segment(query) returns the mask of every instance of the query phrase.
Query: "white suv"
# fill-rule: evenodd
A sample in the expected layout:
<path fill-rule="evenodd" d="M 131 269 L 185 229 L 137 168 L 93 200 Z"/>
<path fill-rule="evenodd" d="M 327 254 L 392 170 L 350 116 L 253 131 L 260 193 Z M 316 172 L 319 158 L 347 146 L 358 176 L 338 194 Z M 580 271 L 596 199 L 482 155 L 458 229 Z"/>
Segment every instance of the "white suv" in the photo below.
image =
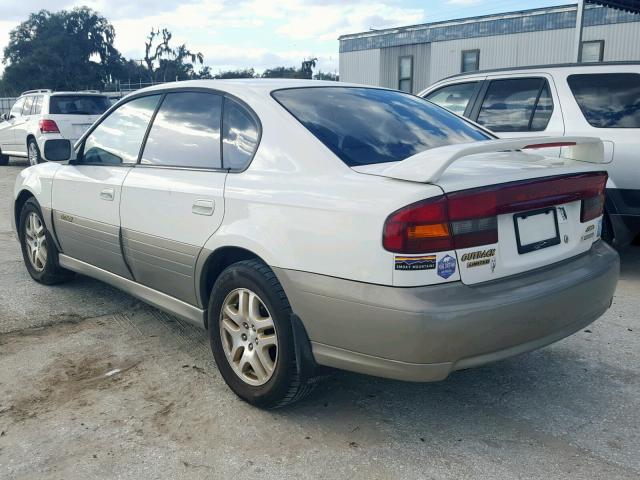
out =
<path fill-rule="evenodd" d="M 97 92 L 53 92 L 49 90 L 31 90 L 21 94 L 8 114 L 4 114 L 0 123 L 0 165 L 7 165 L 10 156 L 27 157 L 32 166 L 46 160 L 44 149 L 44 141 L 51 139 L 68 139 L 74 144 L 98 117 L 111 106 L 109 98 Z"/>
<path fill-rule="evenodd" d="M 288 403 L 306 394 L 316 364 L 402 380 L 439 381 L 452 372 L 538 348 L 572 334 L 598 318 L 610 306 L 619 271 L 618 253 L 599 239 L 607 174 L 600 168 L 604 149 L 598 139 L 576 137 L 496 140 L 486 130 L 418 97 L 391 90 L 308 80 L 197 80 L 157 86 L 135 92 L 112 107 L 76 144 L 76 158 L 67 164 L 50 162 L 24 169 L 16 180 L 12 209 L 26 267 L 33 279 L 46 285 L 70 279 L 75 271 L 106 281 L 154 305 L 208 329 L 214 357 L 224 379 L 239 396 L 256 405 L 273 407 Z M 563 158 L 546 158 L 535 149 L 564 142 Z M 68 142 L 62 142 L 50 160 L 67 160 L 70 153 Z"/>
<path fill-rule="evenodd" d="M 470 119 L 490 129 L 502 138 L 548 135 L 574 135 L 599 137 L 604 141 L 606 168 L 609 172 L 603 238 L 619 245 L 629 244 L 640 231 L 640 63 L 624 62 L 611 62 L 599 64 L 581 64 L 537 66 L 481 71 L 449 77 L 430 86 L 418 95 Z"/>

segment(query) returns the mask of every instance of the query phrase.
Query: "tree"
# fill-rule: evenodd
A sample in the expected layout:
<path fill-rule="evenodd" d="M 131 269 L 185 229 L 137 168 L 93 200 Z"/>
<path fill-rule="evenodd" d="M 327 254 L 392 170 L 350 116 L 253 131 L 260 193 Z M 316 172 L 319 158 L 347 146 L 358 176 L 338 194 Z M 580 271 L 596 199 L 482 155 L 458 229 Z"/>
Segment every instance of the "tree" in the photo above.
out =
<path fill-rule="evenodd" d="M 248 69 L 242 69 L 226 71 L 222 71 L 216 74 L 213 78 L 220 79 L 228 79 L 249 78 L 253 78 L 257 76 L 253 68 Z"/>
<path fill-rule="evenodd" d="M 329 72 L 325 72 L 319 71 L 319 72 L 313 75 L 313 79 L 317 80 L 338 81 L 339 81 L 339 78 L 337 74 Z"/>
<path fill-rule="evenodd" d="M 307 60 L 303 60 L 301 65 L 300 74 L 300 78 L 307 79 L 312 79 L 313 74 L 313 70 L 317 63 L 317 58 L 314 57 Z"/>
<path fill-rule="evenodd" d="M 181 80 L 193 78 L 197 75 L 193 68 L 193 63 L 203 63 L 204 57 L 202 53 L 190 51 L 185 44 L 180 45 L 174 49 L 169 44 L 173 34 L 168 29 L 164 28 L 161 30 L 152 29 L 145 43 L 145 51 L 144 62 L 147 68 L 148 76 L 151 82 L 158 81 Z M 189 59 L 191 63 L 184 61 Z"/>
<path fill-rule="evenodd" d="M 33 88 L 45 88 L 74 90 L 92 88 L 100 88 L 102 84 L 110 79 L 113 68 L 121 62 L 122 58 L 113 45 L 115 34 L 114 28 L 106 19 L 87 7 L 79 7 L 69 11 L 64 10 L 54 13 L 44 10 L 31 14 L 28 19 L 10 32 L 8 45 L 4 50 L 3 63 L 7 65 L 3 78 L 4 85 L 14 93 Z"/>
<path fill-rule="evenodd" d="M 265 78 L 300 78 L 300 71 L 292 67 L 282 67 L 275 67 L 271 69 L 267 69 L 263 72 L 262 77 Z"/>

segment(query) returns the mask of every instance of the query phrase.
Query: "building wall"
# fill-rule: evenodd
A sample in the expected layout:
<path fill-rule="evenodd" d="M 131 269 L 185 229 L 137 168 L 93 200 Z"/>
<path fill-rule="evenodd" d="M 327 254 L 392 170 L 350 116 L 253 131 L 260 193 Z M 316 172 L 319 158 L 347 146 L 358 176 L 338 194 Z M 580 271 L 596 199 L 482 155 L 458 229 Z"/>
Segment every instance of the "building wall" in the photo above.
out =
<path fill-rule="evenodd" d="M 603 61 L 640 61 L 640 22 L 612 25 L 602 25 L 585 28 L 583 32 L 583 40 L 605 40 Z M 574 30 L 572 29 L 572 36 Z"/>
<path fill-rule="evenodd" d="M 425 44 L 407 45 L 380 49 L 380 83 L 377 85 L 389 88 L 398 88 L 399 74 L 399 58 L 403 56 L 413 56 L 413 90 L 415 93 L 420 85 L 429 84 L 429 74 L 431 67 L 431 56 L 430 54 L 431 44 L 427 43 Z"/>
<path fill-rule="evenodd" d="M 508 34 L 491 35 L 380 48 L 368 50 L 344 51 L 340 52 L 340 80 L 392 88 L 398 88 L 398 58 L 404 55 L 414 55 L 414 70 L 413 91 L 417 92 L 440 79 L 459 73 L 461 69 L 461 51 L 466 50 L 480 49 L 480 69 L 506 68 L 545 64 L 574 62 L 574 28 L 557 28 L 547 30 Z M 583 40 L 604 40 L 604 61 L 640 61 L 640 21 L 619 23 L 600 24 L 584 27 Z"/>
<path fill-rule="evenodd" d="M 462 51 L 480 49 L 480 70 L 507 67 L 517 67 L 530 65 L 571 62 L 573 53 L 573 29 L 558 30 L 466 39 L 433 43 L 431 49 L 431 84 L 445 77 L 461 72 L 461 59 Z"/>
<path fill-rule="evenodd" d="M 378 49 L 363 50 L 341 53 L 339 57 L 339 64 L 340 80 L 343 81 L 378 86 L 380 85 L 380 61 L 381 57 L 379 48 Z"/>

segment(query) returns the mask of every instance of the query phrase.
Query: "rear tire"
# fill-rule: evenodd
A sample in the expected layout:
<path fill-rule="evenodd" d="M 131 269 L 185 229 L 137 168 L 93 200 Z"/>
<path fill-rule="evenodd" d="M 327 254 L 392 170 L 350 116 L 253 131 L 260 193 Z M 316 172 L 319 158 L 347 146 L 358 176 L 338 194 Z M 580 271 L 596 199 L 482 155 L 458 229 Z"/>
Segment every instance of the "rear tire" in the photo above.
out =
<path fill-rule="evenodd" d="M 39 148 L 35 139 L 31 138 L 27 144 L 27 148 L 28 158 L 30 165 L 36 165 L 43 162 L 40 152 Z"/>
<path fill-rule="evenodd" d="M 26 268 L 33 279 L 42 284 L 51 285 L 68 281 L 74 277 L 74 273 L 60 267 L 58 260 L 58 251 L 50 233 L 46 228 L 43 216 L 38 203 L 34 198 L 30 198 L 25 203 L 21 211 L 18 230 L 22 253 Z"/>
<path fill-rule="evenodd" d="M 609 215 L 605 212 L 602 219 L 603 225 L 602 223 L 601 239 L 607 243 L 611 245 L 615 239 L 614 232 L 611 221 Z"/>
<path fill-rule="evenodd" d="M 291 317 L 292 311 L 284 290 L 272 270 L 260 260 L 245 260 L 231 265 L 223 271 L 213 286 L 208 309 L 208 323 L 211 346 L 216 363 L 225 381 L 234 393 L 247 402 L 261 408 L 278 408 L 300 400 L 312 390 L 313 385 L 302 378 L 296 355 Z"/>

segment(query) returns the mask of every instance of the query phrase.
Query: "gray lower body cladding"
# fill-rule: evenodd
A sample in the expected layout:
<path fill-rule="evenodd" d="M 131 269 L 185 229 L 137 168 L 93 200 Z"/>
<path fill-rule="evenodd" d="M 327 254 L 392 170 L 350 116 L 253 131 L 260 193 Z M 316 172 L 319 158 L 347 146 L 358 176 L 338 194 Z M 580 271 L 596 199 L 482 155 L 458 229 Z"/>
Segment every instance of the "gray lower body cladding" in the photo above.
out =
<path fill-rule="evenodd" d="M 471 286 L 457 282 L 435 286 L 400 288 L 367 284 L 303 272 L 274 268 L 276 274 L 283 285 L 295 312 L 301 318 L 310 338 L 315 359 L 319 364 L 373 375 L 412 381 L 430 381 L 443 379 L 453 370 L 471 367 L 539 348 L 568 336 L 601 316 L 611 304 L 619 273 L 619 256 L 614 250 L 602 242 L 598 242 L 584 255 L 518 276 Z"/>

